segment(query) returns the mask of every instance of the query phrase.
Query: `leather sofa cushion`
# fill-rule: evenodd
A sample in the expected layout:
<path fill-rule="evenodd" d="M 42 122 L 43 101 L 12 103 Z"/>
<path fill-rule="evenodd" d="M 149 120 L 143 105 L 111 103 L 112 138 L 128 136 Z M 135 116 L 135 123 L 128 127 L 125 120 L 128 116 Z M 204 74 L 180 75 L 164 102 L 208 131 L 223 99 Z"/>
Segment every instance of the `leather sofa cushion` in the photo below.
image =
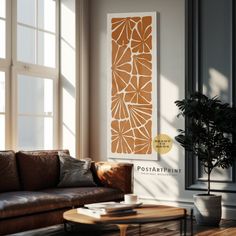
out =
<path fill-rule="evenodd" d="M 12 151 L 0 151 L 0 192 L 4 192 L 11 191 L 20 190 L 20 186 L 19 179 L 16 162 L 15 153 Z"/>
<path fill-rule="evenodd" d="M 63 197 L 71 202 L 71 207 L 75 207 L 80 206 L 86 204 L 97 202 L 121 200 L 125 197 L 122 191 L 117 189 L 110 188 L 104 187 L 80 187 L 78 188 L 59 188 L 43 190 L 43 192 Z"/>
<path fill-rule="evenodd" d="M 81 187 L 79 188 L 61 188 L 49 189 L 42 191 L 35 192 L 27 191 L 9 192 L 0 194 L 0 219 L 3 219 L 12 217 L 16 217 L 54 210 L 73 207 L 95 202 L 107 201 L 118 200 L 123 199 L 123 193 L 116 189 L 100 187 Z"/>
<path fill-rule="evenodd" d="M 22 186 L 24 190 L 29 191 L 39 190 L 47 188 L 55 187 L 58 183 L 59 179 L 60 166 L 59 165 L 58 150 L 53 150 L 51 151 L 21 151 L 16 153 L 16 157 L 17 159 L 20 176 L 20 181 Z M 64 150 L 65 153 L 68 154 L 68 150 Z"/>
<path fill-rule="evenodd" d="M 40 192 L 22 191 L 16 191 L 18 192 L 13 192 L 1 193 L 0 196 L 0 219 L 8 218 L 12 217 L 28 215 L 33 213 L 35 214 L 36 213 L 48 211 L 52 210 L 65 208 L 70 206 L 70 201 L 62 196 Z"/>

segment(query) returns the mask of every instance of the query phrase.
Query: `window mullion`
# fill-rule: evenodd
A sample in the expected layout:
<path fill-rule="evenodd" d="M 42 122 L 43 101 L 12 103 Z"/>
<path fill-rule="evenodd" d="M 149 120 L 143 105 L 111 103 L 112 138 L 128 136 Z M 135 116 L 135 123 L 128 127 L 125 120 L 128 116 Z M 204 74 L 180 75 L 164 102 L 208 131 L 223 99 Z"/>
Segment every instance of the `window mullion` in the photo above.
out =
<path fill-rule="evenodd" d="M 19 73 L 22 73 L 30 75 L 36 75 L 40 77 L 45 77 L 55 79 L 57 76 L 57 70 L 53 68 L 43 66 L 32 64 L 21 62 L 17 62 L 17 64 L 13 66 Z"/>
<path fill-rule="evenodd" d="M 55 35 L 55 33 L 44 29 L 39 27 L 32 26 L 24 23 L 18 22 L 17 21 L 17 25 L 18 25 L 29 28 L 31 29 L 40 31 L 46 33 L 53 35 Z"/>
<path fill-rule="evenodd" d="M 6 58 L 2 60 L 0 60 L 0 65 L 5 73 L 5 133 L 5 148 L 9 150 L 12 146 L 11 137 L 12 139 L 11 121 L 10 123 L 11 117 L 11 71 L 11 67 L 12 39 L 12 33 L 11 29 L 12 21 L 12 0 L 6 0 L 6 15 L 5 13 L 6 20 L 5 18 L 6 26 Z"/>
<path fill-rule="evenodd" d="M 18 113 L 18 116 L 22 116 L 33 117 L 46 117 L 53 118 L 53 114 L 39 114 L 25 113 Z"/>

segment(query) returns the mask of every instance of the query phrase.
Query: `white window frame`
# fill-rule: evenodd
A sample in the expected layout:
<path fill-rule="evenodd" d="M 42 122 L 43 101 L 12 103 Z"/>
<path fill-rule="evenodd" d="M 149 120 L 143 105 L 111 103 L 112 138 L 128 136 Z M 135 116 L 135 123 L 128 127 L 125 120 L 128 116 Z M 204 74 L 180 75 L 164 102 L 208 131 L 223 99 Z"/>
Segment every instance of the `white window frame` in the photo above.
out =
<path fill-rule="evenodd" d="M 1 65 L 1 61 L 0 63 L 0 71 L 5 73 L 5 112 L 0 112 L 0 115 L 4 115 L 5 117 L 5 149 L 10 149 L 11 145 L 11 126 L 9 120 L 10 122 L 10 78 L 9 67 L 7 66 L 5 67 Z"/>
<path fill-rule="evenodd" d="M 4 20 L 6 21 L 6 55 L 5 59 L 1 58 L 0 59 L 0 71 L 3 71 L 5 74 L 5 112 L 1 112 L 0 114 L 6 115 L 5 116 L 5 149 L 10 149 L 11 147 L 11 127 L 10 100 L 10 92 L 11 80 L 10 76 L 11 60 L 11 0 L 6 0 L 6 15 Z"/>
<path fill-rule="evenodd" d="M 55 1 L 56 3 L 56 59 L 55 68 L 52 68 L 44 66 L 33 64 L 17 61 L 17 0 L 12 0 L 12 58 L 11 73 L 11 77 L 12 85 L 11 83 L 12 99 L 11 105 L 12 125 L 12 134 L 11 141 L 12 139 L 11 147 L 15 150 L 19 149 L 17 141 L 18 137 L 18 129 L 17 124 L 18 116 L 17 97 L 18 99 L 17 92 L 17 75 L 22 74 L 20 75 L 25 75 L 32 76 L 40 78 L 51 79 L 53 80 L 53 148 L 58 148 L 58 143 L 59 137 L 58 139 L 59 129 L 59 105 L 58 101 L 59 99 L 59 0 Z M 37 115 L 32 115 L 33 117 L 37 117 Z M 44 29 L 43 32 L 47 32 Z"/>
<path fill-rule="evenodd" d="M 17 108 L 17 74 L 30 75 L 45 78 L 53 79 L 53 87 L 54 91 L 53 96 L 54 101 L 53 106 L 53 133 L 54 137 L 53 148 L 63 147 L 62 138 L 62 102 L 61 94 L 62 82 L 60 79 L 60 53 L 59 49 L 60 43 L 59 39 L 60 9 L 60 0 L 56 0 L 56 69 L 38 65 L 20 62 L 17 62 L 16 40 L 17 28 L 16 17 L 17 9 L 16 0 L 6 0 L 6 59 L 0 59 L 0 70 L 5 72 L 5 77 L 6 81 L 5 86 L 5 94 L 6 98 L 5 103 L 5 149 L 11 149 L 16 150 L 18 149 L 16 141 L 17 141 Z M 88 144 L 89 143 L 88 136 L 88 97 L 88 59 L 87 55 L 88 51 L 88 26 L 86 22 L 88 22 L 88 4 L 87 0 L 75 0 L 76 5 L 75 9 L 76 15 L 76 113 L 75 144 L 76 156 L 80 158 L 87 157 L 89 153 Z"/>

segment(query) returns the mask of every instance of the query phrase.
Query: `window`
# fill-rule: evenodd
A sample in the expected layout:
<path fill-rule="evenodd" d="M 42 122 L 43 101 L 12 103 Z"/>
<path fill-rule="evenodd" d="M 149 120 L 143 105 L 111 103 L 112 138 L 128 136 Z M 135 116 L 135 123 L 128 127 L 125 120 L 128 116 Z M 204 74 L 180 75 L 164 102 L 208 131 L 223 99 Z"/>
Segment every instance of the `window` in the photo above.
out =
<path fill-rule="evenodd" d="M 58 79 L 59 75 L 58 71 L 58 43 L 59 39 L 58 30 L 58 1 L 52 0 L 0 0 L 0 150 L 9 148 L 14 149 L 50 149 L 54 147 L 58 147 L 58 103 L 57 103 L 59 91 L 58 84 Z"/>
<path fill-rule="evenodd" d="M 55 68 L 56 66 L 56 1 L 52 0 L 17 0 L 17 61 L 44 66 Z"/>
<path fill-rule="evenodd" d="M 76 0 L 0 0 L 0 149 L 11 149 L 15 150 L 24 149 L 39 149 L 68 148 L 73 156 L 75 155 L 78 119 L 76 119 L 76 107 L 78 96 L 76 88 L 76 27 L 75 14 L 76 4 Z M 59 49 L 61 58 L 59 63 Z M 58 69 L 60 64 L 61 70 Z"/>
<path fill-rule="evenodd" d="M 2 71 L 0 71 L 0 150 L 5 149 L 5 73 Z"/>
<path fill-rule="evenodd" d="M 18 119 L 17 124 L 18 128 L 18 132 L 17 139 L 18 147 L 22 149 L 49 149 L 53 148 L 53 80 L 49 79 L 23 75 L 17 75 L 18 100 L 17 98 L 18 104 Z"/>
<path fill-rule="evenodd" d="M 56 84 L 58 84 L 58 65 L 57 61 L 58 49 L 58 33 L 56 21 L 57 17 L 56 10 L 56 1 L 52 0 L 15 0 L 16 8 L 16 22 L 15 26 L 16 40 L 15 44 L 16 48 L 13 68 L 13 82 L 15 89 L 15 95 L 13 101 L 15 105 L 14 113 L 13 117 L 16 125 L 13 131 L 15 135 L 15 145 L 16 149 L 51 149 L 56 145 L 57 129 L 56 121 L 58 120 L 57 114 L 58 114 L 57 104 L 54 97 L 58 95 Z"/>
<path fill-rule="evenodd" d="M 1 5 L 0 10 L 0 58 L 6 58 L 6 0 L 0 0 L 0 7 Z"/>
<path fill-rule="evenodd" d="M 17 126 L 15 131 L 16 135 L 16 147 L 22 149 L 50 149 L 54 147 L 55 136 L 54 123 L 56 119 L 54 113 L 55 107 L 53 99 L 56 92 L 54 88 L 57 81 L 58 72 L 56 67 L 57 53 L 57 44 L 58 36 L 56 32 L 56 1 L 52 0 L 17 0 L 17 27 L 16 25 L 17 39 L 16 46 L 17 50 L 15 84 L 17 92 L 16 100 L 17 108 Z M 49 73 L 52 78 L 47 78 Z M 19 63 L 23 63 L 23 68 Z M 48 71 L 48 67 L 53 69 Z"/>
<path fill-rule="evenodd" d="M 6 4 L 6 0 L 0 0 L 0 51 L 0 149 L 5 149 L 6 147 L 6 88 L 6 72 L 9 68 L 8 62 L 7 59 L 7 47 L 6 42 L 7 34 L 6 30 L 7 18 Z"/>

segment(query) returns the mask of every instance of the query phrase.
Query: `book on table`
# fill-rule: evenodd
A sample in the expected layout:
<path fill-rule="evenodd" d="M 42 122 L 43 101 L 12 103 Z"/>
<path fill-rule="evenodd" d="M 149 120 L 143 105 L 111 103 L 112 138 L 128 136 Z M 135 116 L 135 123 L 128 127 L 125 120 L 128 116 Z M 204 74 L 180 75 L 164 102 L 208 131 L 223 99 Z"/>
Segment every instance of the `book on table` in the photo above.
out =
<path fill-rule="evenodd" d="M 129 210 L 134 209 L 134 205 L 133 204 L 129 204 L 114 202 L 101 202 L 99 203 L 85 204 L 84 207 L 90 209 L 102 209 L 107 212 L 111 212 L 125 210 Z"/>
<path fill-rule="evenodd" d="M 103 209 L 91 209 L 83 207 L 79 208 L 77 208 L 77 213 L 93 217 L 97 218 L 108 217 L 108 216 L 111 217 L 128 216 L 131 215 L 138 213 L 133 209 L 123 210 L 114 211 L 110 212 L 108 212 Z"/>
<path fill-rule="evenodd" d="M 77 212 L 81 214 L 83 214 L 94 217 L 99 218 L 106 216 L 114 216 L 112 217 L 121 216 L 125 216 L 129 215 L 136 214 L 136 210 L 135 212 L 134 207 L 132 204 L 125 204 L 114 202 L 100 202 L 102 203 L 85 204 L 84 207 L 80 208 L 77 208 Z"/>

